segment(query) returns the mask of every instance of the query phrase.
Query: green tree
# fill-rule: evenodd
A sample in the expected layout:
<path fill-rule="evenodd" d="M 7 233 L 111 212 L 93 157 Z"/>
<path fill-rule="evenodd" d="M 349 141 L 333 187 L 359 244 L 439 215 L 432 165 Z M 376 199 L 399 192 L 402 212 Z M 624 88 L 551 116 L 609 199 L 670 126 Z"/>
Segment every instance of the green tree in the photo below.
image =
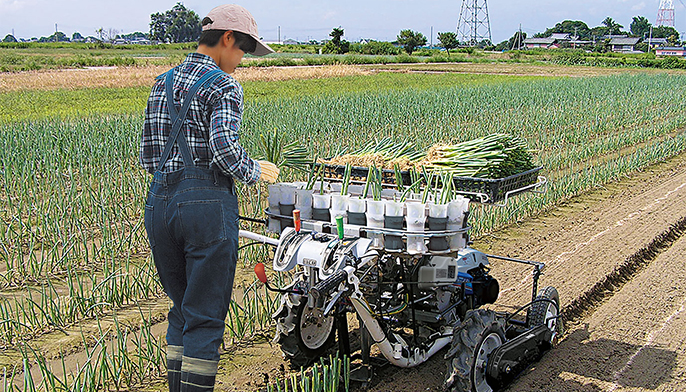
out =
<path fill-rule="evenodd" d="M 343 54 L 349 52 L 350 48 L 350 45 L 348 41 L 342 40 L 344 33 L 344 29 L 339 26 L 338 28 L 334 28 L 329 35 L 333 38 L 326 43 L 322 50 L 323 53 L 332 54 Z"/>
<path fill-rule="evenodd" d="M 162 13 L 151 14 L 150 31 L 150 39 L 155 40 L 172 43 L 185 42 L 193 42 L 199 39 L 202 29 L 199 16 L 195 12 L 184 7 L 182 3 L 177 3 L 172 9 Z"/>
<path fill-rule="evenodd" d="M 453 32 L 438 32 L 438 39 L 442 47 L 446 49 L 448 55 L 450 55 L 449 51 L 458 47 L 459 46 L 459 42 L 457 38 L 457 34 Z"/>
<path fill-rule="evenodd" d="M 615 22 L 611 17 L 607 17 L 602 23 L 605 27 L 605 34 L 610 35 L 616 35 L 621 34 L 621 30 L 623 26 Z"/>
<path fill-rule="evenodd" d="M 62 32 L 57 32 L 48 37 L 41 37 L 38 42 L 68 42 L 71 40 Z"/>
<path fill-rule="evenodd" d="M 630 30 L 631 34 L 637 37 L 642 37 L 647 36 L 650 30 L 651 25 L 647 18 L 641 16 L 633 17 L 633 21 L 630 25 Z"/>
<path fill-rule="evenodd" d="M 427 41 L 426 37 L 421 33 L 417 32 L 407 29 L 399 31 L 401 32 L 397 37 L 397 41 L 405 50 L 410 56 L 416 48 L 426 45 Z"/>
<path fill-rule="evenodd" d="M 584 40 L 591 39 L 591 30 L 585 22 L 581 21 L 565 20 L 565 21 L 558 23 L 552 28 L 547 29 L 544 33 L 537 34 L 536 37 L 549 37 L 555 33 L 564 33 L 579 37 L 579 39 Z"/>
<path fill-rule="evenodd" d="M 78 32 L 73 32 L 71 40 L 73 41 L 78 40 L 82 40 L 85 38 Z"/>
<path fill-rule="evenodd" d="M 671 45 L 675 45 L 679 43 L 680 35 L 674 27 L 668 26 L 657 26 L 653 27 L 652 34 L 652 38 L 666 38 Z"/>
<path fill-rule="evenodd" d="M 15 43 L 17 42 L 16 38 L 12 35 L 11 34 L 7 34 L 2 41 L 2 42 L 7 43 Z"/>

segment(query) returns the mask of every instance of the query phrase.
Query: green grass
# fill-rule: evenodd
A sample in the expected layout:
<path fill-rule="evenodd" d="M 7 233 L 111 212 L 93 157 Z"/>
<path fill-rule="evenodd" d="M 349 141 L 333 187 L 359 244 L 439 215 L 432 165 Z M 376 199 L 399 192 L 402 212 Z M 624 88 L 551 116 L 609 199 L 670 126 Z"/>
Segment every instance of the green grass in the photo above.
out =
<path fill-rule="evenodd" d="M 458 74 L 428 74 L 380 73 L 372 76 L 353 76 L 304 80 L 294 80 L 273 82 L 257 81 L 247 81 L 243 83 L 246 102 L 260 100 L 276 100 L 286 98 L 296 98 L 319 96 L 327 96 L 367 92 L 397 91 L 409 89 L 424 90 L 476 85 L 509 83 L 536 79 L 536 77 L 504 76 L 489 76 Z M 98 114 L 141 114 L 144 110 L 150 89 L 146 87 L 134 88 L 107 88 L 43 91 L 19 91 L 0 94 L 0 122 L 17 121 L 50 117 L 59 119 L 74 118 Z"/>

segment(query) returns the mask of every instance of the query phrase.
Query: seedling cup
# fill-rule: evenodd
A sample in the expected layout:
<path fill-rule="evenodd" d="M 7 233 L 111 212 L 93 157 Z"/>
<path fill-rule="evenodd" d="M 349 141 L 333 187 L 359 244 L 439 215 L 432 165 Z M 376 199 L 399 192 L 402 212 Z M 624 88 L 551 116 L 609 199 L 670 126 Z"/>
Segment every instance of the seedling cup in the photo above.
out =
<path fill-rule="evenodd" d="M 429 231 L 445 231 L 448 220 L 448 204 L 441 204 L 429 203 L 428 206 L 429 214 L 428 221 Z M 449 244 L 447 236 L 431 236 L 429 240 L 429 249 L 433 251 L 444 251 L 449 249 Z"/>
<path fill-rule="evenodd" d="M 366 214 L 367 226 L 371 228 L 384 228 L 384 205 L 383 201 L 371 200 L 366 200 L 367 204 L 367 210 Z M 368 237 L 373 240 L 371 246 L 375 248 L 383 248 L 384 244 L 383 234 L 371 232 Z"/>
<path fill-rule="evenodd" d="M 384 226 L 385 228 L 402 230 L 403 226 L 403 203 L 390 200 L 385 200 L 385 209 Z M 404 249 L 404 244 L 400 235 L 385 234 L 385 249 L 391 251 L 400 251 Z"/>
<path fill-rule="evenodd" d="M 331 223 L 335 223 L 335 216 L 343 216 L 345 221 L 345 218 L 347 218 L 347 214 L 348 204 L 350 197 L 349 195 L 333 194 L 331 197 L 331 211 L 330 215 Z"/>
<path fill-rule="evenodd" d="M 296 201 L 295 205 L 296 209 L 301 210 L 301 219 L 312 219 L 313 196 L 311 191 L 306 189 L 296 189 Z"/>
<path fill-rule="evenodd" d="M 315 193 L 312 196 L 313 198 L 312 219 L 320 221 L 330 221 L 331 217 L 330 211 L 331 203 L 331 194 L 323 194 Z"/>
<path fill-rule="evenodd" d="M 425 228 L 426 215 L 425 214 L 425 204 L 416 202 L 411 202 L 406 204 L 407 208 L 407 213 L 406 220 L 408 232 L 423 232 Z M 422 254 L 427 252 L 428 250 L 424 241 L 425 236 L 422 234 L 407 234 L 407 252 L 411 254 Z"/>
<path fill-rule="evenodd" d="M 347 216 L 349 225 L 350 224 L 361 226 L 367 226 L 367 221 L 365 213 L 366 211 L 366 200 L 355 197 L 351 197 L 348 201 L 348 212 Z"/>

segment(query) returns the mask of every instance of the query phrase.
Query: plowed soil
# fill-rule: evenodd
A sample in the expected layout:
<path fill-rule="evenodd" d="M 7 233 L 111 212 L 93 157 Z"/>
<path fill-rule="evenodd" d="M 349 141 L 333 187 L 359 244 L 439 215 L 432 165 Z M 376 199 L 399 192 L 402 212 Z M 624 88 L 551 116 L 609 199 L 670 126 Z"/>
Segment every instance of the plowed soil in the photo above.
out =
<path fill-rule="evenodd" d="M 509 386 L 508 391 L 686 391 L 686 274 L 684 267 L 686 246 L 686 154 L 676 158 L 604 188 L 569 201 L 545 214 L 479 240 L 472 246 L 487 253 L 545 262 L 546 266 L 539 287 L 551 285 L 559 290 L 566 323 L 565 336 L 557 346 Z M 253 390 L 266 380 L 281 375 L 287 366 L 280 357 L 278 348 L 263 342 L 225 355 L 218 390 Z M 390 366 L 380 369 L 368 391 L 440 391 L 446 364 L 440 352 L 425 364 L 413 369 L 399 369 Z M 529 302 L 531 295 L 531 270 L 509 262 L 495 260 L 491 274 L 499 280 L 502 291 L 497 303 L 502 310 Z"/>

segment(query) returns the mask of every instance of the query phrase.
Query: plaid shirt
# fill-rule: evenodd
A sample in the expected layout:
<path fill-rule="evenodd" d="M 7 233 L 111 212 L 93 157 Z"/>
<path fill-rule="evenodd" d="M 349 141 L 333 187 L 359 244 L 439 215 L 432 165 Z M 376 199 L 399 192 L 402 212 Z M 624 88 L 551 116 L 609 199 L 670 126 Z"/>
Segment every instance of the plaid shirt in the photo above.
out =
<path fill-rule="evenodd" d="M 207 168 L 218 168 L 225 176 L 233 177 L 247 184 L 254 184 L 260 177 L 261 171 L 258 163 L 249 156 L 239 143 L 239 131 L 243 109 L 243 90 L 239 83 L 231 76 L 224 74 L 199 89 L 190 106 L 182 132 L 184 132 L 196 166 Z M 157 78 L 148 100 L 140 148 L 140 162 L 143 168 L 152 174 L 157 170 L 165 144 L 171 131 L 171 121 L 168 111 L 164 80 L 163 76 Z M 190 53 L 182 64 L 175 68 L 174 81 L 174 101 L 178 109 L 193 84 L 207 72 L 219 68 L 211 57 L 197 53 Z M 176 142 L 169 157 L 162 169 L 163 173 L 181 169 L 183 165 L 182 156 Z"/>

